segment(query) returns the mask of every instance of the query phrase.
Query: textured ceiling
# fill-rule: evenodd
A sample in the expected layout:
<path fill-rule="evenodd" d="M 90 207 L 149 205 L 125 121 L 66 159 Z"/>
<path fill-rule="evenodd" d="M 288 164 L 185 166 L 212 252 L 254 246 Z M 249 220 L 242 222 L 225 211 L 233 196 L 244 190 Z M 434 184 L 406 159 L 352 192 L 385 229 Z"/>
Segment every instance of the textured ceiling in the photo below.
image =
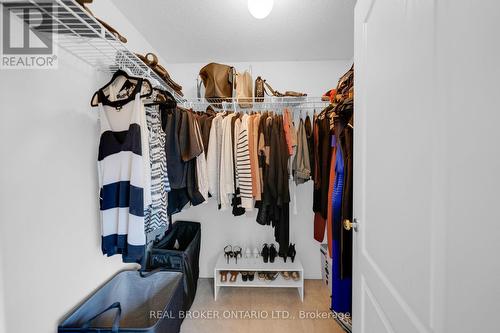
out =
<path fill-rule="evenodd" d="M 355 0 L 274 0 L 274 7 L 270 15 L 261 21 L 252 17 L 247 8 L 247 0 L 112 0 L 115 5 L 168 63 L 219 61 L 293 61 L 351 59 L 353 55 L 353 15 Z"/>

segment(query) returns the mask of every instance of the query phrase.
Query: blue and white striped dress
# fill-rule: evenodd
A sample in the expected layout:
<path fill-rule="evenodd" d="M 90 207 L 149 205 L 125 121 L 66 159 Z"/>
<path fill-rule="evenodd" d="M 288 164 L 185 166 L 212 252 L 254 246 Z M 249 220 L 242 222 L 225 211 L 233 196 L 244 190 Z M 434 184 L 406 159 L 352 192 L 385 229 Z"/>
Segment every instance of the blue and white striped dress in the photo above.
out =
<path fill-rule="evenodd" d="M 102 226 L 102 252 L 108 256 L 121 254 L 124 262 L 140 262 L 144 255 L 145 250 L 144 209 L 151 203 L 150 186 L 150 168 L 148 138 L 148 131 L 146 125 L 144 108 L 140 96 L 140 89 L 133 94 L 125 105 L 115 107 L 116 102 L 109 102 L 100 105 L 100 138 L 98 160 L 100 195 L 100 211 Z"/>

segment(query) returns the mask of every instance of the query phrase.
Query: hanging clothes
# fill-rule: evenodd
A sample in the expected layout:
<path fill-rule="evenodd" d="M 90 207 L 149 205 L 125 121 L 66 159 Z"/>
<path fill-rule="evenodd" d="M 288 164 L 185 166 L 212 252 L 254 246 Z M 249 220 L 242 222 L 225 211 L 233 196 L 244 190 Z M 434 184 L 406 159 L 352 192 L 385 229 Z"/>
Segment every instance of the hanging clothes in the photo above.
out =
<path fill-rule="evenodd" d="M 187 172 L 187 168 L 186 163 L 182 160 L 181 155 L 180 139 L 179 137 L 182 114 L 180 109 L 176 107 L 164 109 L 162 115 L 166 115 L 163 118 L 164 131 L 166 134 L 166 143 L 165 147 L 167 160 L 168 175 L 171 187 L 171 190 L 168 195 L 168 202 L 167 211 L 168 215 L 172 215 L 182 210 L 190 201 L 188 195 L 186 186 Z"/>
<path fill-rule="evenodd" d="M 166 140 L 161 123 L 160 111 L 158 106 L 149 106 L 145 108 L 147 125 L 149 132 L 149 148 L 151 172 L 151 204 L 145 208 L 145 233 L 153 232 L 161 228 L 166 228 L 168 224 L 167 205 L 167 194 L 170 190 L 170 184 L 168 178 L 165 145 Z"/>
<path fill-rule="evenodd" d="M 213 118 L 209 136 L 207 155 L 207 165 L 208 175 L 209 191 L 211 195 L 216 201 L 220 210 L 221 203 L 220 190 L 220 167 L 222 144 L 222 124 L 223 116 L 221 112 Z"/>
<path fill-rule="evenodd" d="M 313 198 L 314 224 L 314 239 L 319 242 L 323 241 L 324 237 L 329 204 L 328 199 L 328 192 L 330 173 L 331 156 L 330 151 L 330 141 L 331 137 L 330 130 L 330 119 L 327 117 L 317 117 L 315 123 L 315 133 L 314 158 L 316 159 L 315 164 L 314 187 Z"/>
<path fill-rule="evenodd" d="M 233 152 L 233 137 L 231 131 L 232 118 L 237 115 L 233 114 L 229 114 L 222 120 L 222 139 L 221 146 L 220 169 L 219 173 L 220 185 L 219 183 L 220 193 L 221 209 L 228 209 L 231 204 L 231 199 L 234 192 L 234 175 Z"/>
<path fill-rule="evenodd" d="M 179 135 L 180 140 L 181 156 L 183 161 L 186 165 L 187 171 L 186 186 L 188 195 L 190 202 L 193 206 L 197 206 L 205 201 L 205 199 L 201 193 L 198 184 L 199 172 L 197 169 L 197 157 L 204 152 L 201 135 L 198 126 L 195 115 L 192 112 L 192 110 L 182 109 L 182 114 L 181 127 Z"/>
<path fill-rule="evenodd" d="M 353 128 L 348 124 L 352 121 L 353 111 L 353 106 L 352 102 L 346 102 L 338 111 L 339 117 L 336 126 L 336 130 L 342 149 L 344 165 L 344 184 L 342 198 L 341 217 L 341 221 L 348 220 L 353 221 L 353 157 Z M 352 232 L 341 228 L 341 245 L 340 272 L 342 278 L 348 277 L 352 277 Z"/>
<path fill-rule="evenodd" d="M 333 119 L 333 130 L 330 169 L 328 201 L 329 205 L 327 213 L 327 224 L 329 244 L 329 249 L 332 259 L 332 310 L 339 312 L 351 312 L 352 308 L 352 230 L 346 230 L 343 226 L 343 221 L 347 219 L 352 220 L 353 197 L 352 193 L 353 183 L 353 166 L 352 162 L 353 146 L 353 128 L 351 124 L 353 116 L 353 103 L 352 99 L 353 89 L 353 69 L 351 68 L 339 81 L 336 91 L 335 104 L 328 108 L 325 118 Z M 322 193 L 319 200 L 323 200 Z M 320 214 L 322 208 L 320 204 Z"/>
<path fill-rule="evenodd" d="M 259 127 L 261 115 L 256 113 L 250 121 L 253 123 L 252 128 L 250 132 L 251 139 L 249 141 L 253 143 L 249 147 L 250 158 L 253 166 L 252 171 L 252 189 L 253 195 L 256 201 L 261 201 L 261 180 L 259 162 Z"/>
<path fill-rule="evenodd" d="M 311 171 L 309 153 L 306 131 L 305 132 L 304 121 L 300 118 L 297 134 L 297 144 L 296 153 L 294 157 L 293 164 L 293 179 L 297 185 L 307 182 L 310 178 Z"/>
<path fill-rule="evenodd" d="M 306 136 L 309 155 L 311 179 L 314 180 L 315 161 L 314 154 L 314 142 L 313 127 L 310 116 L 308 115 L 307 115 L 304 121 L 304 128 Z"/>
<path fill-rule="evenodd" d="M 242 116 L 240 125 L 238 127 L 238 131 L 235 131 L 237 139 L 236 146 L 236 171 L 237 178 L 236 183 L 241 195 L 241 205 L 246 210 L 253 210 L 252 181 L 252 177 L 250 157 L 248 133 L 249 123 L 249 116 L 246 114 Z"/>
<path fill-rule="evenodd" d="M 288 161 L 289 159 L 288 148 L 284 133 L 283 117 L 279 116 L 267 116 L 265 120 L 265 124 L 262 129 L 263 148 L 261 158 L 263 169 L 263 176 L 264 186 L 262 194 L 262 201 L 258 204 L 259 211 L 257 215 L 257 223 L 264 225 L 272 225 L 274 228 L 274 236 L 279 245 L 279 254 L 283 255 L 287 253 L 289 244 L 289 201 L 290 203 Z"/>
<path fill-rule="evenodd" d="M 167 211 L 169 216 L 179 212 L 189 203 L 195 206 L 205 201 L 205 197 L 201 194 L 198 180 L 200 179 L 205 182 L 205 177 L 200 175 L 197 170 L 197 159 L 204 151 L 201 133 L 199 129 L 199 125 L 193 113 L 189 110 L 177 107 L 173 109 L 165 110 L 164 124 L 166 135 L 166 146 L 168 174 L 171 186 L 171 190 L 168 196 L 168 204 Z M 202 183 L 203 192 L 206 184 Z"/>
<path fill-rule="evenodd" d="M 143 80 L 139 80 L 133 92 L 127 99 L 117 101 L 108 99 L 102 90 L 99 90 L 99 107 L 100 137 L 98 159 L 98 167 L 100 194 L 100 208 L 102 228 L 102 252 L 108 256 L 121 254 L 124 262 L 141 262 L 145 251 L 145 241 L 144 208 L 151 204 L 150 189 L 150 168 L 148 138 L 148 133 L 143 106 L 140 95 Z M 111 91 L 110 98 L 116 95 Z"/>
<path fill-rule="evenodd" d="M 335 162 L 335 180 L 331 204 L 333 225 L 332 226 L 333 233 L 332 248 L 332 301 L 331 306 L 334 311 L 343 313 L 347 312 L 351 313 L 352 307 L 352 277 L 342 276 L 340 260 L 341 262 L 343 248 L 341 243 L 342 225 L 342 202 L 344 183 L 344 163 L 342 149 L 340 142 L 335 140 L 336 147 Z"/>

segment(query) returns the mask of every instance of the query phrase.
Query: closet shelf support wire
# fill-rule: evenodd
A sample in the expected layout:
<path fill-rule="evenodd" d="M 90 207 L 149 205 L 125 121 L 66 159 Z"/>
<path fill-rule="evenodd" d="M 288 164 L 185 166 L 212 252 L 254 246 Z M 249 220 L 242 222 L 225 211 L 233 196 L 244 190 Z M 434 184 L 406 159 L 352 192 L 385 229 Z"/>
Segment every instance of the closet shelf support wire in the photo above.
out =
<path fill-rule="evenodd" d="M 35 33 L 44 36 L 50 37 L 56 45 L 68 52 L 97 70 L 103 72 L 112 73 L 120 69 L 127 71 L 134 75 L 148 79 L 155 87 L 168 91 L 174 96 L 180 104 L 186 100 L 177 93 L 159 76 L 152 70 L 89 13 L 74 0 L 52 0 L 48 1 L 34 0 L 21 1 L 17 0 L 0 0 L 0 5 L 9 9 Z M 41 13 L 39 15 L 24 15 L 25 11 L 32 11 Z"/>

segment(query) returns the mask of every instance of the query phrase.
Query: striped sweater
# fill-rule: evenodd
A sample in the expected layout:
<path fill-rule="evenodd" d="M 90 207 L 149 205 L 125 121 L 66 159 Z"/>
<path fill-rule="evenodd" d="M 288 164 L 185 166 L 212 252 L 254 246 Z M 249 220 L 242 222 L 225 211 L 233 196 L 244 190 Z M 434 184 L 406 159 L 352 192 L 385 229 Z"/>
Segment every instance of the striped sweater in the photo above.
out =
<path fill-rule="evenodd" d="M 241 119 L 241 124 L 240 124 L 235 147 L 236 153 L 236 180 L 237 185 L 240 189 L 242 203 L 242 207 L 249 211 L 253 209 L 252 180 L 252 175 L 248 139 L 248 123 L 249 117 L 246 113 Z"/>

